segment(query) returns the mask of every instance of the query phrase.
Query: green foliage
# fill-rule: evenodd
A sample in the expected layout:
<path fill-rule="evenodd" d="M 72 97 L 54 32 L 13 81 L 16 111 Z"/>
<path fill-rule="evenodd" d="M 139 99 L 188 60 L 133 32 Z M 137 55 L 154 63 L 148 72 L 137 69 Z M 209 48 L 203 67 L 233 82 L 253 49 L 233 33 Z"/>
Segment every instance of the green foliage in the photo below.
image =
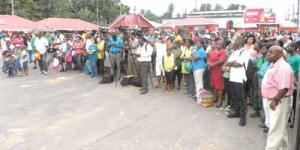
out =
<path fill-rule="evenodd" d="M 210 3 L 205 3 L 207 4 L 202 4 L 200 7 L 200 11 L 212 11 L 212 7 Z"/>
<path fill-rule="evenodd" d="M 153 13 L 149 10 L 148 9 L 145 13 L 145 10 L 142 9 L 141 12 L 142 15 L 146 18 L 151 21 L 158 22 L 160 22 L 160 18 Z"/>
<path fill-rule="evenodd" d="M 239 10 L 240 9 L 240 5 L 238 4 L 230 4 L 227 9 L 228 10 Z"/>
<path fill-rule="evenodd" d="M 106 25 L 111 22 L 117 17 L 121 14 L 128 14 L 130 10 L 128 6 L 120 3 L 120 0 L 14 0 L 14 6 L 15 14 L 22 17 L 33 20 L 39 20 L 50 17 L 62 17 L 79 18 L 87 21 L 96 23 L 98 19 L 101 25 Z M 0 14 L 11 14 L 11 0 L 0 0 Z M 97 13 L 97 3 L 98 5 L 98 16 Z M 99 16 L 99 18 L 96 17 Z"/>
<path fill-rule="evenodd" d="M 216 4 L 213 10 L 216 11 L 220 11 L 224 10 L 223 6 L 220 4 Z"/>
<path fill-rule="evenodd" d="M 162 15 L 162 19 L 171 19 L 173 15 L 175 6 L 173 3 L 170 3 L 168 7 L 167 12 L 166 12 Z"/>

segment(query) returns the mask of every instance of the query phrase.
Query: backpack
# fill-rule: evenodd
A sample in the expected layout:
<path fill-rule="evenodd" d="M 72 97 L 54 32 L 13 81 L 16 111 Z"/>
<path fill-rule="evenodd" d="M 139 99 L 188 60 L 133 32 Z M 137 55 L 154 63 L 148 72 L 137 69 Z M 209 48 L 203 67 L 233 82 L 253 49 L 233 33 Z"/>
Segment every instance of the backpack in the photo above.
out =
<path fill-rule="evenodd" d="M 246 69 L 245 63 L 243 63 L 243 66 L 245 70 L 246 74 L 247 80 L 252 80 L 254 76 L 255 73 L 254 68 L 253 62 L 249 59 L 249 61 Z M 239 55 L 240 57 L 242 53 L 242 52 L 246 50 L 242 50 Z"/>

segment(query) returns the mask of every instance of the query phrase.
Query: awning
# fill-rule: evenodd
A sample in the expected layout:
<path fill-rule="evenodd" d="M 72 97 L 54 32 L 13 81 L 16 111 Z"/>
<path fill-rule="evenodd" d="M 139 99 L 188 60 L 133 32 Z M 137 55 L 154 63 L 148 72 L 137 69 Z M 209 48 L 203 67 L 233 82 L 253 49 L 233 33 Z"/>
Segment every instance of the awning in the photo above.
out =
<path fill-rule="evenodd" d="M 24 18 L 18 16 L 10 15 L 0 15 L 0 30 L 11 31 L 25 31 L 42 30 L 46 30 L 46 28 L 30 20 L 28 20 Z"/>
<path fill-rule="evenodd" d="M 56 30 L 62 30 L 75 31 L 92 30 L 98 30 L 100 26 L 78 19 L 68 18 L 48 18 L 37 22 L 37 24 L 38 24 L 47 28 L 47 29 Z"/>

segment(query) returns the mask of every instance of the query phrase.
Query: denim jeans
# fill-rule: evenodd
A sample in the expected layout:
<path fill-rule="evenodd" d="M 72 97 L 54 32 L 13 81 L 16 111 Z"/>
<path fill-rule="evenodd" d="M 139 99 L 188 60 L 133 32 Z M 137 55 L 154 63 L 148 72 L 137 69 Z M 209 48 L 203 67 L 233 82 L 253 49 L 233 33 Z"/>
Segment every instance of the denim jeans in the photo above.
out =
<path fill-rule="evenodd" d="M 83 70 L 83 54 L 77 54 L 76 57 L 77 68 L 78 67 L 77 69 L 81 71 Z"/>
<path fill-rule="evenodd" d="M 45 54 L 41 54 L 41 60 L 40 58 L 39 63 L 40 71 L 44 71 L 48 72 L 47 59 L 47 53 L 43 53 Z"/>
<path fill-rule="evenodd" d="M 98 76 L 97 62 L 98 61 L 90 61 L 90 70 L 91 68 L 90 72 L 91 70 L 91 75 L 94 76 Z"/>

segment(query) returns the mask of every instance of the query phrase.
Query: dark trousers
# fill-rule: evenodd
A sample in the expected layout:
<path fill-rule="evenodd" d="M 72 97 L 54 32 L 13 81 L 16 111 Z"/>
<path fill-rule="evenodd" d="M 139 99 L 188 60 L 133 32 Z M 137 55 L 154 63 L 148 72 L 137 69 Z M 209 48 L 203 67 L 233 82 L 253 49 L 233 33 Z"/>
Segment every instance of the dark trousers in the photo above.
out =
<path fill-rule="evenodd" d="M 243 85 L 242 83 L 230 82 L 232 97 L 232 105 L 234 113 L 239 113 L 241 117 L 245 117 L 245 104 L 243 96 L 244 90 Z"/>
<path fill-rule="evenodd" d="M 139 77 L 142 84 L 142 88 L 146 90 L 148 90 L 148 79 L 150 68 L 150 62 L 138 62 L 138 65 Z"/>
<path fill-rule="evenodd" d="M 174 78 L 174 84 L 175 86 L 176 76 L 177 78 L 178 87 L 180 87 L 181 79 L 182 81 L 182 76 L 183 76 L 181 72 L 181 67 L 177 67 L 179 68 L 175 71 Z"/>
<path fill-rule="evenodd" d="M 97 59 L 97 71 L 99 75 L 104 75 L 104 63 L 103 59 Z"/>
<path fill-rule="evenodd" d="M 228 105 L 232 106 L 232 95 L 230 83 L 229 78 L 224 78 L 225 91 L 227 95 L 227 105 Z"/>
<path fill-rule="evenodd" d="M 45 54 L 41 54 L 41 60 L 40 58 L 39 63 L 40 71 L 44 71 L 48 72 L 47 57 L 47 53 L 43 53 Z"/>

